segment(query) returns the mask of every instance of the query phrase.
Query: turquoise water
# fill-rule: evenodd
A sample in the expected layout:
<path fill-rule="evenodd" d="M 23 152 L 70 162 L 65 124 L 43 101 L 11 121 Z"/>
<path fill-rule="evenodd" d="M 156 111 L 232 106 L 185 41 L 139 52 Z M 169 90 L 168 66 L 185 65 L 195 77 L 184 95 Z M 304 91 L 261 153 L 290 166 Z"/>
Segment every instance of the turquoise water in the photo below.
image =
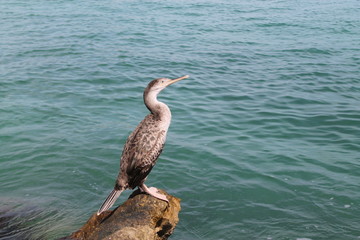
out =
<path fill-rule="evenodd" d="M 173 116 L 165 149 L 147 181 L 148 185 L 161 188 L 182 199 L 180 221 L 171 239 L 197 240 L 202 239 L 256 239 L 277 240 L 360 239 L 360 233 L 360 14 L 360 1 L 301 1 L 227 1 L 223 0 L 163 1 L 64 1 L 38 1 L 0 0 L 0 7 L 0 218 L 0 239 L 56 239 L 77 230 L 98 208 L 112 188 L 117 174 L 122 146 L 126 138 L 148 112 L 142 101 L 142 91 L 150 80 L 160 77 L 175 78 L 189 73 L 191 77 L 164 90 L 159 98 L 171 108 Z M 127 191 L 116 204 L 123 202 L 132 191 Z"/>

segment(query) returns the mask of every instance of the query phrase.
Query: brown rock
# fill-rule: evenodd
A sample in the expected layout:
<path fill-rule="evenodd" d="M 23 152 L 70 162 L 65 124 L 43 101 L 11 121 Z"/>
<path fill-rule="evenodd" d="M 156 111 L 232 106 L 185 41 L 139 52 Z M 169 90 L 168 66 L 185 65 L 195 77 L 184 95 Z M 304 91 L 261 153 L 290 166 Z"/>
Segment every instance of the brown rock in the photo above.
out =
<path fill-rule="evenodd" d="M 159 191 L 166 195 L 169 203 L 155 198 L 149 195 L 136 191 L 131 195 L 129 199 L 113 211 L 107 211 L 98 216 L 94 213 L 86 224 L 80 229 L 68 237 L 62 239 L 75 239 L 98 240 L 102 239 L 137 240 L 163 240 L 168 238 L 172 233 L 179 220 L 178 218 L 178 214 L 180 210 L 180 199 L 172 196 L 161 190 Z"/>

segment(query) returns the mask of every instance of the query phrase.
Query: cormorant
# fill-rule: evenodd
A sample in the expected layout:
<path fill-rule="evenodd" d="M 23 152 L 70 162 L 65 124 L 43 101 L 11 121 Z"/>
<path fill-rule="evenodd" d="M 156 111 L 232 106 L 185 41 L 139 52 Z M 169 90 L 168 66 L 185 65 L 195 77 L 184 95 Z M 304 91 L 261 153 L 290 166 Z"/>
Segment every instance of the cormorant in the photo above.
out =
<path fill-rule="evenodd" d="M 101 206 L 97 213 L 99 215 L 111 207 L 123 191 L 127 189 L 133 189 L 137 186 L 142 191 L 147 193 L 161 200 L 168 201 L 165 195 L 159 193 L 157 189 L 153 187 L 148 188 L 144 183 L 148 175 L 155 164 L 164 147 L 166 136 L 171 120 L 171 113 L 169 107 L 165 104 L 157 100 L 157 95 L 168 86 L 178 81 L 188 78 L 190 76 L 186 75 L 176 79 L 161 78 L 151 81 L 146 88 L 143 95 L 145 105 L 149 109 L 150 113 L 144 118 L 128 138 L 124 146 L 120 162 L 120 169 L 119 174 L 116 180 L 114 188 Z"/>

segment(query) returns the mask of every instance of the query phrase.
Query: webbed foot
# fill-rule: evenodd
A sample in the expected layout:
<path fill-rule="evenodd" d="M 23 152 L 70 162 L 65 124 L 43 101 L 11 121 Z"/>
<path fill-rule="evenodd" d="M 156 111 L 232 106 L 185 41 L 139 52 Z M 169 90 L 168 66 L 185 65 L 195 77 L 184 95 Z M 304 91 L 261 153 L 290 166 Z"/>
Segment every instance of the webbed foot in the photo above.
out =
<path fill-rule="evenodd" d="M 160 193 L 159 192 L 157 188 L 153 187 L 148 188 L 145 184 L 141 184 L 143 185 L 139 186 L 140 190 L 147 193 L 152 196 L 159 199 L 164 201 L 169 202 L 165 195 Z"/>

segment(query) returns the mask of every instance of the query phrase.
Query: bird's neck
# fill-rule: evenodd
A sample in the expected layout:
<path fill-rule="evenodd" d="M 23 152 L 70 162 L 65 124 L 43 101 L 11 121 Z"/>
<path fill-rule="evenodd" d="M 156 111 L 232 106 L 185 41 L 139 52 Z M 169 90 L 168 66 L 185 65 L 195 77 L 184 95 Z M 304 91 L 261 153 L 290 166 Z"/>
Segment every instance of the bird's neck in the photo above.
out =
<path fill-rule="evenodd" d="M 144 102 L 146 106 L 153 115 L 157 118 L 162 121 L 170 122 L 171 120 L 171 112 L 168 106 L 164 103 L 157 100 L 157 94 L 149 92 L 148 94 L 144 95 Z"/>

